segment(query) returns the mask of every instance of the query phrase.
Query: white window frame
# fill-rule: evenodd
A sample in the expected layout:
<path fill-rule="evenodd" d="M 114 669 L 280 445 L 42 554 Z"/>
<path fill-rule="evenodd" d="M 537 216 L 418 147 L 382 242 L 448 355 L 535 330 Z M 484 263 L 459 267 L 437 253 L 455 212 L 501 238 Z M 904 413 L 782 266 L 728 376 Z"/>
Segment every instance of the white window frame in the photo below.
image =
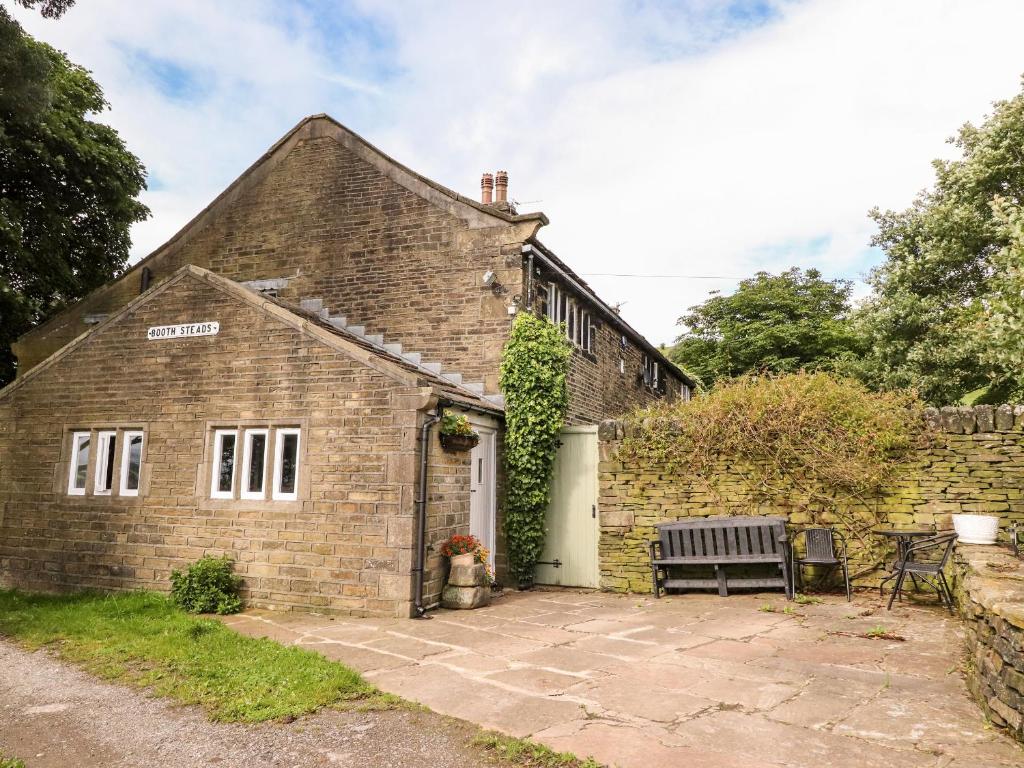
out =
<path fill-rule="evenodd" d="M 214 433 L 213 451 L 211 465 L 211 477 L 210 488 L 211 498 L 218 499 L 233 499 L 239 463 L 238 438 L 238 429 L 216 429 Z M 227 436 L 234 436 L 234 450 L 232 466 L 231 487 L 229 491 L 219 491 L 219 483 L 223 444 L 223 439 Z"/>
<path fill-rule="evenodd" d="M 240 498 L 250 500 L 263 500 L 266 494 L 268 471 L 268 458 L 270 437 L 268 428 L 245 429 L 244 435 L 243 450 L 242 473 L 240 484 Z M 253 438 L 259 435 L 264 436 L 263 457 L 263 469 L 261 485 L 258 491 L 249 490 L 248 483 L 251 471 L 250 464 L 252 457 L 252 448 Z"/>
<path fill-rule="evenodd" d="M 126 430 L 122 432 L 121 462 L 119 482 L 119 496 L 138 496 L 141 485 L 142 459 L 145 447 L 145 437 L 142 430 Z M 132 440 L 137 437 L 142 440 L 139 453 L 138 488 L 127 488 L 130 458 L 130 447 Z"/>
<path fill-rule="evenodd" d="M 680 396 L 683 401 L 686 402 L 690 401 L 691 397 L 691 391 L 689 386 L 685 383 L 680 385 Z"/>
<path fill-rule="evenodd" d="M 90 449 L 94 448 L 91 439 L 92 435 L 91 431 L 76 431 L 72 433 L 72 445 L 69 469 L 68 489 L 67 491 L 69 495 L 85 495 L 88 482 L 88 458 L 86 463 L 85 484 L 79 489 L 75 484 L 77 474 L 78 464 L 81 448 L 81 439 L 84 438 L 90 440 Z"/>
<path fill-rule="evenodd" d="M 301 428 L 276 428 L 274 442 L 275 444 L 273 474 L 272 499 L 280 501 L 297 501 L 300 481 L 301 457 Z M 282 492 L 281 489 L 284 437 L 288 435 L 296 435 L 295 478 L 294 491 L 290 493 Z"/>
<path fill-rule="evenodd" d="M 111 495 L 114 487 L 115 477 L 113 469 L 108 463 L 116 460 L 116 455 L 111 458 L 109 450 L 110 441 L 114 439 L 116 448 L 117 430 L 101 430 L 96 433 L 96 450 L 94 466 L 94 482 L 93 491 L 94 495 Z M 102 478 L 110 468 L 111 481 L 110 488 L 102 489 Z"/>

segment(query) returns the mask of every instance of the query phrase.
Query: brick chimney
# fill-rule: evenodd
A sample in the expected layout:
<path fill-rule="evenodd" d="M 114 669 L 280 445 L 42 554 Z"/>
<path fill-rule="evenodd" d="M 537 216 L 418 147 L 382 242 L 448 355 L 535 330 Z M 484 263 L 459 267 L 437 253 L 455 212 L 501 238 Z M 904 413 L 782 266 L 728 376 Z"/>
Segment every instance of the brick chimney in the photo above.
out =
<path fill-rule="evenodd" d="M 481 204 L 488 205 L 492 204 L 492 192 L 494 188 L 494 179 L 491 173 L 483 173 L 481 181 Z"/>
<path fill-rule="evenodd" d="M 495 202 L 500 203 L 507 203 L 508 179 L 508 175 L 506 171 L 501 170 L 496 172 L 495 177 L 495 185 L 496 197 Z"/>

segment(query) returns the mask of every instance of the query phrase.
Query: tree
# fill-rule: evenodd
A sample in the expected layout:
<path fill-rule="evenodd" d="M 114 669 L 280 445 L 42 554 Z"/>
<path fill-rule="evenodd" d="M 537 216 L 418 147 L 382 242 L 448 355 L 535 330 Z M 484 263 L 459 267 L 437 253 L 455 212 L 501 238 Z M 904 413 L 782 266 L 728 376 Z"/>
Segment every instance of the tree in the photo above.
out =
<path fill-rule="evenodd" d="M 915 387 L 927 401 L 938 405 L 956 402 L 968 394 L 985 387 L 990 398 L 999 399 L 1002 387 L 1013 374 L 998 357 L 987 354 L 988 340 L 977 330 L 984 319 L 986 303 L 993 291 L 994 257 L 1009 245 L 1009 229 L 996 215 L 992 203 L 998 195 L 1009 205 L 1020 205 L 1024 191 L 1024 93 L 994 104 L 993 113 L 978 127 L 966 123 L 951 142 L 963 152 L 959 159 L 933 162 L 936 175 L 934 187 L 919 194 L 910 208 L 900 212 L 871 210 L 880 230 L 872 243 L 884 249 L 887 260 L 871 274 L 873 295 L 855 314 L 854 323 L 867 351 L 862 360 L 850 361 L 849 371 L 876 388 Z"/>
<path fill-rule="evenodd" d="M 38 6 L 42 16 L 46 18 L 56 19 L 62 16 L 68 9 L 74 5 L 75 0 L 14 0 L 16 4 L 29 9 L 34 8 Z"/>
<path fill-rule="evenodd" d="M 854 349 L 855 345 L 847 321 L 851 283 L 844 280 L 824 280 L 818 270 L 793 268 L 778 275 L 761 272 L 741 282 L 734 293 L 727 296 L 715 295 L 678 320 L 687 329 L 670 352 L 671 359 L 696 375 L 708 387 L 718 379 L 756 371 L 790 372 L 827 366 L 837 357 Z"/>
<path fill-rule="evenodd" d="M 99 86 L 84 68 L 71 63 L 64 54 L 32 38 L 0 7 L 0 386 L 14 377 L 15 361 L 8 348 L 11 342 L 31 328 L 118 275 L 126 266 L 130 244 L 129 226 L 147 217 L 149 210 L 136 199 L 145 185 L 145 170 L 138 158 L 129 152 L 114 129 L 86 117 L 109 107 Z"/>

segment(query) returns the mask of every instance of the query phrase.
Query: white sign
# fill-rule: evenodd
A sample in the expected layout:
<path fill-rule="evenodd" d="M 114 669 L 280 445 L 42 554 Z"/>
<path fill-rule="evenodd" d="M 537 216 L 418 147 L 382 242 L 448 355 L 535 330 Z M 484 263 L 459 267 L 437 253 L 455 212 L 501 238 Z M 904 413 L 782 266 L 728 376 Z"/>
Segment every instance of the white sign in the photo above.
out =
<path fill-rule="evenodd" d="M 150 340 L 173 339 L 198 336 L 210 336 L 219 334 L 219 321 L 204 321 L 194 323 L 149 327 L 146 337 Z"/>

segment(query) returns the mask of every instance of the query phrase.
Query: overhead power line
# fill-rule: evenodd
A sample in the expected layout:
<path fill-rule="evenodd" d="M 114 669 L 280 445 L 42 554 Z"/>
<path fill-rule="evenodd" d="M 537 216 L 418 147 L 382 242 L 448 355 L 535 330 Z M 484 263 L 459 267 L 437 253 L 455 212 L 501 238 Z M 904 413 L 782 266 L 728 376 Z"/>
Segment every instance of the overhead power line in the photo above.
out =
<path fill-rule="evenodd" d="M 661 279 L 665 278 L 674 279 L 710 279 L 733 280 L 741 280 L 746 278 L 739 277 L 718 275 L 683 275 L 653 274 L 610 273 L 592 273 L 582 272 L 581 275 L 586 276 L 606 276 L 621 277 L 644 278 L 654 278 Z"/>

